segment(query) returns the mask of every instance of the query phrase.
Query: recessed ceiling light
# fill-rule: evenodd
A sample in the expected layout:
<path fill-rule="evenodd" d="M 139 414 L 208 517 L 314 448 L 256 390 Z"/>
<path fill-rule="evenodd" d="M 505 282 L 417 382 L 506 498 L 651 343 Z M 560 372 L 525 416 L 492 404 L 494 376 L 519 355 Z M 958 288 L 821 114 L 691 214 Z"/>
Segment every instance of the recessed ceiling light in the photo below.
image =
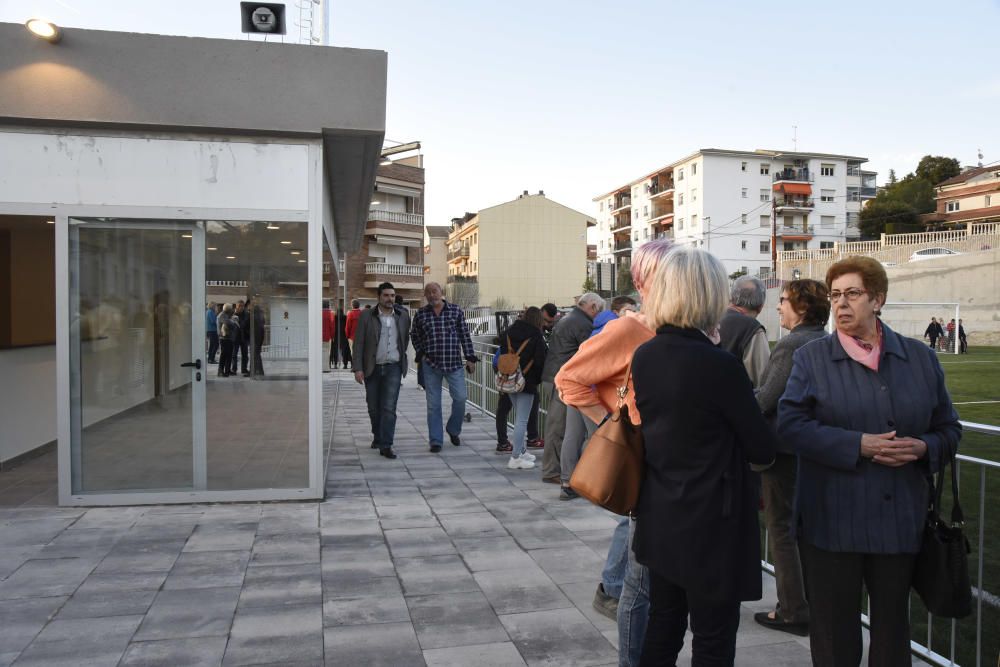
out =
<path fill-rule="evenodd" d="M 217 247 L 207 247 L 207 250 L 212 251 L 216 251 L 217 249 Z"/>
<path fill-rule="evenodd" d="M 228 256 L 225 258 L 232 260 L 236 259 L 236 257 L 234 256 Z"/>
<path fill-rule="evenodd" d="M 188 238 L 188 239 L 192 238 L 192 234 L 182 234 L 182 238 Z"/>
<path fill-rule="evenodd" d="M 292 243 L 292 241 L 282 240 L 284 241 L 280 241 L 281 244 L 286 245 L 291 245 Z"/>
<path fill-rule="evenodd" d="M 294 250 L 289 253 L 292 255 L 300 255 L 301 253 L 301 251 Z"/>
<path fill-rule="evenodd" d="M 275 230 L 279 229 L 279 226 L 269 223 L 266 228 L 266 229 L 271 230 Z"/>
<path fill-rule="evenodd" d="M 303 259 L 300 259 L 299 258 L 298 263 L 306 263 L 307 260 Z"/>
<path fill-rule="evenodd" d="M 48 224 L 55 224 L 55 221 L 53 220 L 49 220 L 45 222 Z"/>

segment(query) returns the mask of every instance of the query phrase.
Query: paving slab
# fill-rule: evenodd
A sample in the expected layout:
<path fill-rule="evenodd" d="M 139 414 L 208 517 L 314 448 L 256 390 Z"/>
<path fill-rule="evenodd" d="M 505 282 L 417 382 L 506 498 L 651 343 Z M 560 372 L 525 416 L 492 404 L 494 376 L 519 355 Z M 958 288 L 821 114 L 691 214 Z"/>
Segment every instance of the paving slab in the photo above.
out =
<path fill-rule="evenodd" d="M 322 578 L 320 564 L 288 564 L 290 565 L 254 566 L 247 568 L 239 601 L 240 609 L 251 607 L 267 607 L 308 604 L 320 604 L 322 600 Z"/>
<path fill-rule="evenodd" d="M 135 640 L 164 639 L 190 637 L 223 636 L 229 634 L 240 591 L 239 587 L 173 590 L 164 590 L 159 592 L 135 636 Z"/>
<path fill-rule="evenodd" d="M 55 620 L 48 624 L 33 642 L 15 661 L 18 666 L 26 665 L 30 667 L 71 667 L 116 665 L 125 651 L 131 637 L 142 620 L 142 615 L 101 618 Z"/>
<path fill-rule="evenodd" d="M 207 637 L 135 642 L 129 645 L 120 663 L 120 667 L 177 667 L 181 665 L 188 667 L 218 667 L 222 664 L 227 642 L 227 637 Z"/>
<path fill-rule="evenodd" d="M 68 599 L 67 597 L 49 597 L 45 598 L 37 598 L 0 601 L 0 654 L 15 656 L 27 647 Z"/>
<path fill-rule="evenodd" d="M 317 603 L 305 605 L 240 609 L 236 615 L 223 661 L 223 665 L 266 664 L 321 663 L 323 659 L 323 630 L 321 605 Z"/>
<path fill-rule="evenodd" d="M 504 615 L 499 617 L 525 660 L 529 666 L 556 666 L 573 665 L 588 666 L 608 664 L 617 662 L 617 652 L 600 632 L 575 608 Z"/>
<path fill-rule="evenodd" d="M 477 667 L 517 667 L 526 665 L 515 645 L 511 642 L 494 643 L 425 650 L 423 654 L 428 667 L 468 667 L 473 665 Z"/>
<path fill-rule="evenodd" d="M 429 649 L 509 641 L 507 634 L 486 597 L 481 592 L 470 592 L 410 597 L 407 601 L 413 625 L 422 649 Z"/>
<path fill-rule="evenodd" d="M 437 555 L 396 559 L 396 568 L 406 595 L 429 595 L 443 593 L 456 593 L 478 591 L 478 586 L 458 555 Z"/>
<path fill-rule="evenodd" d="M 498 614 L 507 614 L 573 607 L 572 603 L 542 570 L 536 566 L 515 569 L 482 571 L 474 574 L 475 579 Z"/>
<path fill-rule="evenodd" d="M 326 665 L 340 667 L 356 667 L 360 665 L 371 667 L 422 667 L 426 664 L 412 624 L 407 622 L 366 625 L 353 625 L 329 627 L 324 630 L 324 641 Z"/>
<path fill-rule="evenodd" d="M 323 626 L 352 625 L 362 625 L 405 622 L 410 621 L 410 613 L 405 599 L 401 593 L 378 595 L 365 595 L 352 597 L 332 598 L 325 600 L 323 604 Z"/>

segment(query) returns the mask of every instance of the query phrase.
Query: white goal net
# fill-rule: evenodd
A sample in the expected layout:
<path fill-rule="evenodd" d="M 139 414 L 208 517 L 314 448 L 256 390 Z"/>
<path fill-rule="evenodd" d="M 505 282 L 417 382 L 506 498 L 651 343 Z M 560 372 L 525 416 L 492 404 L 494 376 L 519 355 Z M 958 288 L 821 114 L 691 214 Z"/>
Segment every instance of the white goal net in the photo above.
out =
<path fill-rule="evenodd" d="M 961 342 L 959 336 L 959 324 L 962 316 L 959 303 L 934 302 L 918 303 L 887 302 L 883 308 L 881 317 L 884 322 L 895 331 L 905 336 L 924 341 L 929 347 L 931 343 L 930 329 L 933 319 L 940 327 L 940 335 L 935 329 L 934 348 L 941 353 L 959 354 L 961 350 Z"/>

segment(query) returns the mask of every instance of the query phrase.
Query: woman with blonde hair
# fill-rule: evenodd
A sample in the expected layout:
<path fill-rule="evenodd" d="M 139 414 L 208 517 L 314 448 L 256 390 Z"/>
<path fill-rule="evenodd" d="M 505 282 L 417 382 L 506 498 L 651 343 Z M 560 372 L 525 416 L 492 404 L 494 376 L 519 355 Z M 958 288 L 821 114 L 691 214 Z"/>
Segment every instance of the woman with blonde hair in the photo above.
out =
<path fill-rule="evenodd" d="M 714 345 L 711 339 L 729 301 L 728 281 L 721 262 L 706 251 L 678 247 L 657 268 L 644 310 L 657 335 L 635 352 L 632 371 L 637 406 L 642 416 L 646 468 L 636 514 L 635 558 L 650 570 L 650 611 L 640 665 L 675 664 L 689 620 L 692 633 L 692 664 L 733 665 L 741 601 L 760 599 L 762 594 L 757 486 L 748 464 L 766 465 L 774 460 L 775 440 L 760 411 L 741 360 Z"/>
<path fill-rule="evenodd" d="M 584 342 L 576 353 L 561 369 L 554 381 L 565 405 L 574 407 L 595 424 L 601 423 L 607 414 L 616 408 L 618 388 L 625 385 L 634 350 L 655 335 L 645 316 L 634 312 L 623 312 L 621 316 L 606 323 L 601 332 Z M 593 601 L 594 609 L 618 622 L 620 660 L 623 665 L 637 665 L 646 625 L 646 611 L 648 607 L 646 573 L 630 556 L 630 520 L 623 516 L 614 532 L 602 576 Z M 633 284 L 643 301 L 658 266 L 674 247 L 670 240 L 655 240 L 638 247 L 633 254 L 631 272 Z M 631 386 L 625 400 L 631 421 L 636 424 L 642 422 Z"/>

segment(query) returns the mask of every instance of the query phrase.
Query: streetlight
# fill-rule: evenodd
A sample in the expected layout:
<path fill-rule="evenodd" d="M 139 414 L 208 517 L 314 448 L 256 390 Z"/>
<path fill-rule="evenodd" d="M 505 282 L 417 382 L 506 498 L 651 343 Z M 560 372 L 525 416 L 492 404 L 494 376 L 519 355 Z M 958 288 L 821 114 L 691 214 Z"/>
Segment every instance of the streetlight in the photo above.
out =
<path fill-rule="evenodd" d="M 26 28 L 33 34 L 38 37 L 53 44 L 58 43 L 61 39 L 62 33 L 57 25 L 49 21 L 38 18 L 31 18 L 25 24 Z"/>

